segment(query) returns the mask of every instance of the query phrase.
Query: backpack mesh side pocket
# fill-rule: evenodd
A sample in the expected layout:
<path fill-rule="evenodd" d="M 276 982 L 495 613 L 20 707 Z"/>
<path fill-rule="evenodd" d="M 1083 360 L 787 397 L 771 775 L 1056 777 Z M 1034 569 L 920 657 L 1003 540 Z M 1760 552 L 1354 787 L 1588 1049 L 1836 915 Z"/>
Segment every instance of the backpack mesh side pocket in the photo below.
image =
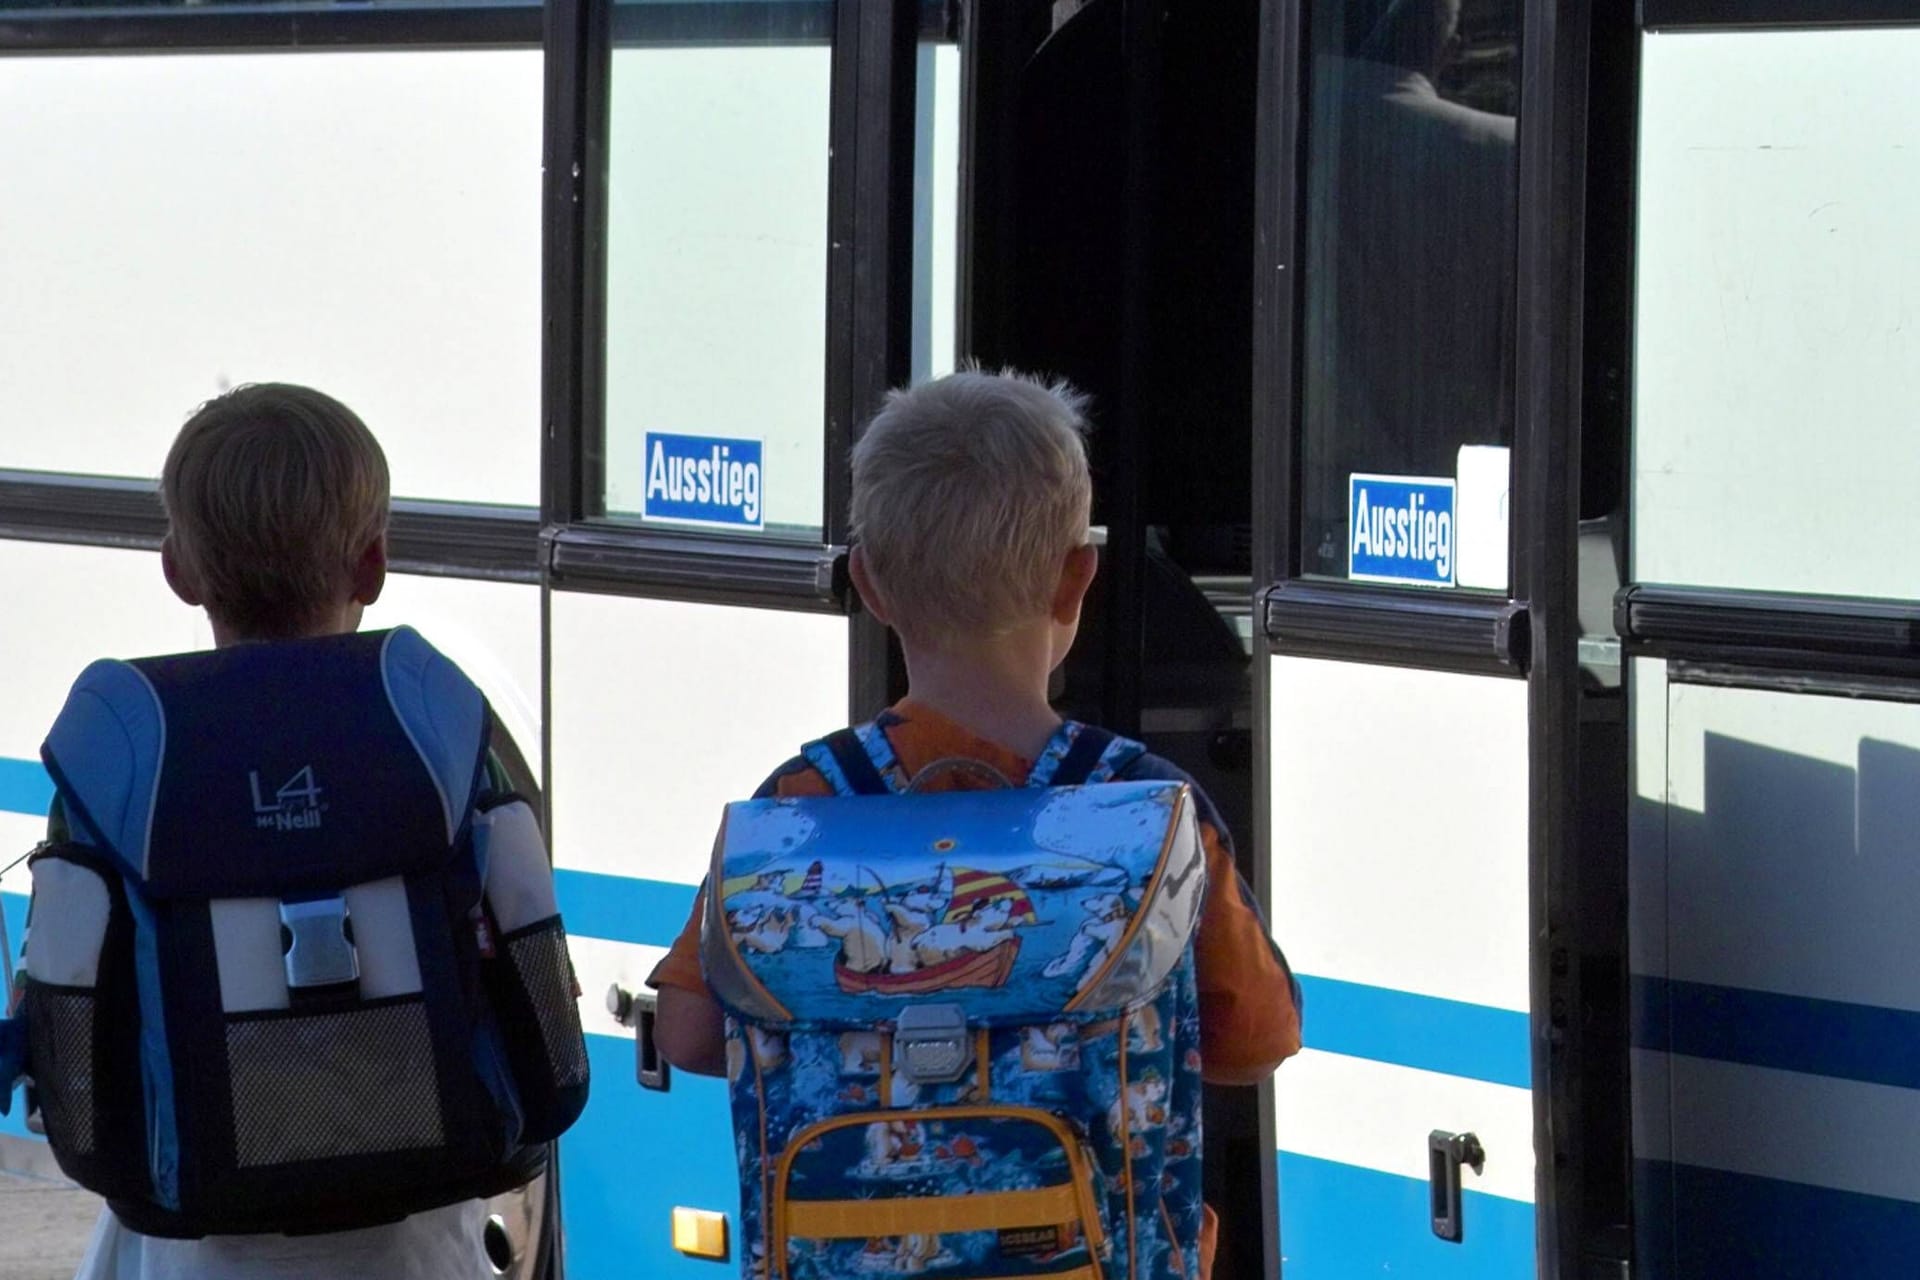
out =
<path fill-rule="evenodd" d="M 591 1073 L 577 1005 L 576 986 L 561 919 L 557 915 L 504 935 L 498 956 L 488 965 L 491 991 L 526 1118 L 525 1142 L 545 1142 L 556 1137 L 574 1122 L 585 1105 Z"/>
<path fill-rule="evenodd" d="M 29 979 L 25 991 L 33 1077 L 49 1140 L 55 1150 L 85 1159 L 97 1155 L 100 1124 L 94 1086 L 97 1075 L 95 1052 L 97 998 L 94 989 L 56 987 Z"/>
<path fill-rule="evenodd" d="M 64 842 L 45 846 L 32 856 L 33 897 L 25 946 L 23 1006 L 27 1043 L 27 1070 L 53 1152 L 65 1174 L 90 1190 L 109 1197 L 148 1193 L 150 1182 L 144 1096 L 139 1069 L 137 996 L 132 965 L 132 925 L 120 877 L 97 852 Z"/>

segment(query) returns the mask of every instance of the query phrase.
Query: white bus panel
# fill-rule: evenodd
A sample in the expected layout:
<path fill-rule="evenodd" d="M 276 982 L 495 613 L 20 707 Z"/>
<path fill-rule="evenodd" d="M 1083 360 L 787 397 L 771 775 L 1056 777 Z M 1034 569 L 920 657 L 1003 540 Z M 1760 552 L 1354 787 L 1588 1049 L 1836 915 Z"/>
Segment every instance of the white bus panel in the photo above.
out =
<path fill-rule="evenodd" d="M 1283 1265 L 1289 1280 L 1330 1280 L 1380 1273 L 1493 1280 L 1532 1276 L 1534 1263 L 1534 1160 L 1530 1054 L 1527 802 L 1529 777 L 1526 685 L 1522 681 L 1275 655 L 1272 661 L 1272 925 L 1303 985 L 1305 1049 L 1280 1074 L 1277 1091 Z M 1426 1141 L 1433 1130 L 1476 1133 L 1488 1152 L 1484 1176 L 1465 1175 L 1464 1241 L 1445 1243 L 1431 1233 Z"/>
<path fill-rule="evenodd" d="M 675 1072 L 669 1093 L 644 1092 L 635 1081 L 633 1036 L 605 1015 L 603 1000 L 613 982 L 634 991 L 682 927 L 704 873 L 725 802 L 744 797 L 807 741 L 846 723 L 848 693 L 848 625 L 845 617 L 556 592 L 550 598 L 551 807 L 557 884 L 573 947 L 594 1080 L 587 1112 L 563 1142 L 562 1188 L 570 1274 L 583 1280 L 711 1275 L 712 1264 L 684 1257 L 670 1248 L 670 1210 L 677 1205 L 737 1215 L 738 1176 L 723 1082 Z"/>
<path fill-rule="evenodd" d="M 1635 1139 L 1643 1254 L 1651 1275 L 1883 1276 L 1908 1273 L 1920 1231 L 1920 1074 L 1911 1051 L 1920 1033 L 1920 864 L 1911 856 L 1920 822 L 1920 704 L 1672 682 L 1657 676 L 1646 683 L 1664 696 L 1664 716 L 1643 715 L 1637 729 L 1640 775 L 1633 843 Z"/>

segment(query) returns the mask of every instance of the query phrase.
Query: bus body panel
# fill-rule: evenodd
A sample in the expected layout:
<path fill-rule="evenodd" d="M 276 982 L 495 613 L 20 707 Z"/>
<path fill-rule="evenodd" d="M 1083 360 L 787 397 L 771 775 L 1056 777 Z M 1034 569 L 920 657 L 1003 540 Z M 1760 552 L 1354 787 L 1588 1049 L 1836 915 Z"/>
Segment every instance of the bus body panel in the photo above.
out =
<path fill-rule="evenodd" d="M 553 756 L 550 797 L 557 887 L 568 925 L 595 1080 L 586 1113 L 562 1143 L 562 1191 L 570 1275 L 585 1280 L 631 1275 L 700 1277 L 714 1265 L 673 1251 L 668 1228 L 674 1206 L 719 1211 L 737 1225 L 738 1169 L 723 1082 L 676 1071 L 667 1093 L 645 1091 L 636 1084 L 633 1033 L 612 1020 L 603 1002 L 611 984 L 636 992 L 687 921 L 726 801 L 742 798 L 807 742 L 845 723 L 848 696 L 847 620 L 840 616 L 556 592 L 550 594 L 549 643 Z"/>
<path fill-rule="evenodd" d="M 1697 1275 L 1882 1276 L 1910 1274 L 1920 1241 L 1920 1074 L 1910 1066 L 1920 1025 L 1919 871 L 1911 856 L 1920 807 L 1920 710 L 1894 685 L 1847 679 L 1844 653 L 1785 669 L 1639 660 L 1632 665 L 1631 970 L 1638 1271 L 1659 1280 Z M 1648 32 L 1642 39 L 1634 417 L 1634 580 L 1683 586 L 1910 600 L 1920 593 L 1912 565 L 1920 331 L 1912 317 L 1920 270 L 1910 242 L 1920 211 L 1919 29 Z"/>
<path fill-rule="evenodd" d="M 1639 798 L 1659 816 L 1640 825 L 1632 853 L 1641 885 L 1665 884 L 1644 914 L 1657 918 L 1664 946 L 1645 948 L 1635 967 L 1636 1168 L 1642 1208 L 1642 1256 L 1650 1274 L 1892 1275 L 1908 1270 L 1920 1226 L 1920 1161 L 1910 1137 L 1920 1129 L 1920 1075 L 1911 1064 L 1920 1006 L 1912 976 L 1920 970 L 1920 868 L 1909 855 L 1920 816 L 1920 705 L 1667 682 L 1665 795 Z"/>
<path fill-rule="evenodd" d="M 1304 987 L 1305 1050 L 1280 1074 L 1277 1089 L 1283 1267 L 1290 1280 L 1381 1272 L 1419 1276 L 1521 1277 L 1532 1274 L 1534 1174 L 1528 979 L 1527 831 L 1528 761 L 1526 685 L 1522 681 L 1275 655 L 1272 661 L 1272 924 Z M 1476 1133 L 1487 1150 L 1484 1175 L 1465 1174 L 1464 1241 L 1443 1243 L 1430 1229 L 1427 1137 L 1435 1130 Z"/>

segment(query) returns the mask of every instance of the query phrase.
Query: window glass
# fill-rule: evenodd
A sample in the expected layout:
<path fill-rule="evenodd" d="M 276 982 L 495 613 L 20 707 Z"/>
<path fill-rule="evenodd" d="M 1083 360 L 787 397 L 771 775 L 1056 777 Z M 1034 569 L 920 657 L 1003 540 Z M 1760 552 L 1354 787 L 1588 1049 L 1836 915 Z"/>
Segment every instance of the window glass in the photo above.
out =
<path fill-rule="evenodd" d="M 808 539 L 820 537 L 823 501 L 830 45 L 627 46 L 611 54 L 604 513 L 725 532 L 757 532 Z"/>
<path fill-rule="evenodd" d="M 398 496 L 531 504 L 538 501 L 541 54 L 537 51 L 414 51 L 0 59 L 0 298 L 0 467 L 154 477 L 176 429 L 197 403 L 240 381 L 310 382 L 356 408 L 386 447 Z"/>
<path fill-rule="evenodd" d="M 1519 0 L 1314 0 L 1306 213 L 1301 560 L 1304 573 L 1441 586 L 1506 589 L 1509 452 L 1513 431 L 1516 130 Z"/>
<path fill-rule="evenodd" d="M 186 11 L 191 16 L 221 13 L 259 14 L 266 13 L 290 14 L 363 11 L 369 9 L 415 11 L 427 13 L 485 9 L 524 8 L 536 0 L 110 0 L 106 3 L 61 3 L 44 1 L 40 3 L 0 4 L 0 17 L 21 19 L 68 18 L 109 18 L 125 14 L 142 14 Z"/>
<path fill-rule="evenodd" d="M 1633 577 L 1642 581 L 1778 591 L 1913 598 L 1920 595 L 1912 554 L 1920 529 L 1920 322 L 1920 261 L 1912 242 L 1920 216 L 1920 29 L 1649 34 L 1642 47 L 1632 514 Z"/>
<path fill-rule="evenodd" d="M 960 56 L 956 45 L 924 43 L 918 46 L 915 175 L 913 380 L 918 382 L 954 371 L 956 360 Z"/>

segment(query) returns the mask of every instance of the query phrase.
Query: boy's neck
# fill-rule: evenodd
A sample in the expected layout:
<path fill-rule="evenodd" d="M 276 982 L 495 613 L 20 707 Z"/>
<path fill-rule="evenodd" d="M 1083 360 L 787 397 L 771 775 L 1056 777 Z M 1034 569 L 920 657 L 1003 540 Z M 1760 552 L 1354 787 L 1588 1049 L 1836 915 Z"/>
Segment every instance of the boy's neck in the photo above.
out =
<path fill-rule="evenodd" d="M 980 737 L 1026 759 L 1035 759 L 1062 722 L 1046 696 L 1052 661 L 1048 635 L 1016 633 L 960 648 L 927 649 L 902 642 L 908 673 L 908 698 L 946 717 Z"/>
<path fill-rule="evenodd" d="M 209 611 L 208 617 L 216 650 L 246 644 L 312 638 L 353 633 L 358 631 L 363 610 L 357 603 L 351 603 L 323 616 L 310 625 L 298 628 L 284 634 L 262 635 L 236 628 Z"/>

